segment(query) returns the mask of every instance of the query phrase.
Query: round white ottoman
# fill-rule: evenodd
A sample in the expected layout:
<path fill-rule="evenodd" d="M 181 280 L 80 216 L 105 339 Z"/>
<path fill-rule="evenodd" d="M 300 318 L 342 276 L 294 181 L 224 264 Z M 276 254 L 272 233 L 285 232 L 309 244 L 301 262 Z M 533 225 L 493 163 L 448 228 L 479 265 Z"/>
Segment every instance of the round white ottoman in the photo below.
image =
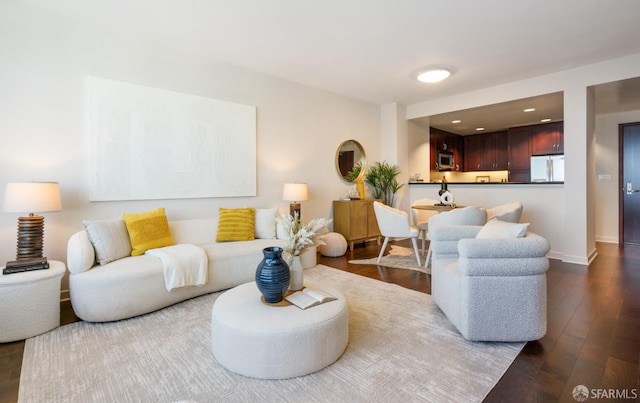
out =
<path fill-rule="evenodd" d="M 347 247 L 347 242 L 345 238 L 342 234 L 334 232 L 330 232 L 322 237 L 322 241 L 326 244 L 324 245 L 319 245 L 318 248 L 320 252 L 323 256 L 332 257 L 337 257 L 342 256 L 346 253 Z"/>
<path fill-rule="evenodd" d="M 50 331 L 60 325 L 60 297 L 61 281 L 66 269 L 65 263 L 49 260 L 49 269 L 15 273 L 4 275 L 0 269 L 0 325 L 0 343 L 26 339 Z"/>
<path fill-rule="evenodd" d="M 265 379 L 285 379 L 309 374 L 320 370 L 333 363 L 343 354 L 348 342 L 348 312 L 345 298 L 338 290 L 316 283 L 306 281 L 305 286 L 322 290 L 339 299 L 303 310 L 286 302 L 274 305 L 268 305 L 261 300 L 261 294 L 254 281 L 234 288 L 221 295 L 215 302 L 212 309 L 212 325 L 211 330 L 213 354 L 219 363 L 230 371 L 249 377 Z"/>

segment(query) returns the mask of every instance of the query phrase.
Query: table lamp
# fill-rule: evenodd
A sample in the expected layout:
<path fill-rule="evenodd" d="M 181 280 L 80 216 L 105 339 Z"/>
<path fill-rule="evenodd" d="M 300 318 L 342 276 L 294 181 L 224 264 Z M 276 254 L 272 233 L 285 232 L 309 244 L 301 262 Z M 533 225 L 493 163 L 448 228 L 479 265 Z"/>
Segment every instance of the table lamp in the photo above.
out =
<path fill-rule="evenodd" d="M 308 188 L 306 183 L 285 183 L 283 193 L 283 200 L 287 201 L 291 201 L 290 206 L 290 213 L 293 217 L 296 212 L 299 218 L 301 215 L 301 207 L 299 202 L 308 200 Z"/>
<path fill-rule="evenodd" d="M 28 182 L 24 183 L 7 183 L 4 202 L 4 212 L 30 213 L 28 216 L 19 216 L 18 221 L 17 248 L 16 260 L 23 260 L 43 257 L 44 217 L 33 213 L 61 211 L 61 203 L 58 182 Z"/>

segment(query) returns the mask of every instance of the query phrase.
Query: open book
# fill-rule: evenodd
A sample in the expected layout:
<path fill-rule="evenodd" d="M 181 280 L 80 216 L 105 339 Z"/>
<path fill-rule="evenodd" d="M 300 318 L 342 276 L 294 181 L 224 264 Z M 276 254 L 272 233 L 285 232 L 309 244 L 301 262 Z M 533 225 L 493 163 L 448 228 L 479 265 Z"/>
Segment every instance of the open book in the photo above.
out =
<path fill-rule="evenodd" d="M 289 295 L 285 297 L 286 300 L 300 308 L 304 309 L 330 301 L 338 299 L 319 290 L 307 288 L 303 288 L 302 290 L 296 292 Z"/>

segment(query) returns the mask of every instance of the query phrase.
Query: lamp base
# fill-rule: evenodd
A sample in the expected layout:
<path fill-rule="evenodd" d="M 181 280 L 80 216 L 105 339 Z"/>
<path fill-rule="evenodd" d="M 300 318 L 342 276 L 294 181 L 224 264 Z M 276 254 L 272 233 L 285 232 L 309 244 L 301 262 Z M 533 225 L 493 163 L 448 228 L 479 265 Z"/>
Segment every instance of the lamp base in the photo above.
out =
<path fill-rule="evenodd" d="M 301 204 L 297 202 L 293 202 L 295 203 L 290 203 L 290 212 L 291 216 L 295 217 L 296 213 L 299 218 L 301 215 Z"/>
<path fill-rule="evenodd" d="M 18 218 L 17 252 L 16 256 L 16 260 L 23 260 L 43 257 L 44 220 L 43 216 L 31 215 Z"/>

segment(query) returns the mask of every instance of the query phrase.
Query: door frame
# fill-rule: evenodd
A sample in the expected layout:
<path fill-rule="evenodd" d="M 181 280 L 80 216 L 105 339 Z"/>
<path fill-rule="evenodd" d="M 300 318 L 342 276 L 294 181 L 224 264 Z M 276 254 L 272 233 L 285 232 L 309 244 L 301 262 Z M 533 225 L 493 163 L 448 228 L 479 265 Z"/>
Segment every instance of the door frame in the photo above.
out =
<path fill-rule="evenodd" d="M 618 245 L 624 245 L 624 196 L 625 189 L 624 176 L 624 128 L 631 126 L 640 126 L 640 122 L 632 122 L 630 123 L 622 123 L 618 125 L 619 129 L 618 147 L 619 151 L 618 155 L 619 161 L 619 170 L 618 174 L 619 182 L 619 205 L 618 209 L 619 223 L 619 238 Z"/>

